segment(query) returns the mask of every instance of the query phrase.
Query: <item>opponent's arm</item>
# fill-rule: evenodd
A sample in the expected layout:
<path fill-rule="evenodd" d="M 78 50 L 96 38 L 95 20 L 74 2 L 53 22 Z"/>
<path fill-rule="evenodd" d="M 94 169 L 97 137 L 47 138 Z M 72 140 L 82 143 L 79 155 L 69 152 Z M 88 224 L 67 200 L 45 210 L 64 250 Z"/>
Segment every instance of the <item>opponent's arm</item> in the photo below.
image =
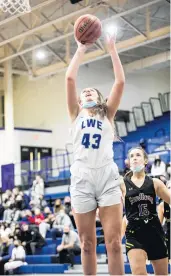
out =
<path fill-rule="evenodd" d="M 161 202 L 158 206 L 157 208 L 159 220 L 160 220 L 161 224 L 163 224 L 164 218 L 164 202 Z"/>
<path fill-rule="evenodd" d="M 121 235 L 122 240 L 125 235 L 127 224 L 127 220 L 125 215 L 122 220 L 122 224 Z"/>
<path fill-rule="evenodd" d="M 170 202 L 171 194 L 169 190 L 162 181 L 156 178 L 153 179 L 153 180 L 155 191 L 157 196 L 164 200 L 164 201 L 170 205 Z"/>

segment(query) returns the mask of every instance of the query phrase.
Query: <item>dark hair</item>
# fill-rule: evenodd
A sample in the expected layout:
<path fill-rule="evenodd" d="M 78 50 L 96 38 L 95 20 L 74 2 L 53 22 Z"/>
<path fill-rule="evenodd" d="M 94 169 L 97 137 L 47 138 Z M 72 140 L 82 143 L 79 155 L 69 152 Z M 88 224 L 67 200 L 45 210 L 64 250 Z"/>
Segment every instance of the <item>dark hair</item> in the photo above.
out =
<path fill-rule="evenodd" d="M 103 117 L 107 116 L 107 99 L 104 100 L 103 96 L 99 90 L 95 88 L 92 88 L 97 92 L 98 96 L 98 101 L 97 105 L 93 108 L 93 110 L 92 114 L 97 115 L 95 114 L 99 114 L 101 118 L 105 118 Z M 115 127 L 114 121 L 113 119 L 113 123 L 114 137 L 114 141 L 122 141 L 119 136 Z"/>
<path fill-rule="evenodd" d="M 100 117 L 104 118 L 107 114 L 107 106 L 106 102 L 103 97 L 103 96 L 98 89 L 94 88 L 93 89 L 97 92 L 98 96 L 98 100 L 97 104 L 93 109 L 93 110 L 92 114 L 96 115 L 99 114 L 100 116 Z"/>
<path fill-rule="evenodd" d="M 128 159 L 130 159 L 130 152 L 135 149 L 138 149 L 142 151 L 144 156 L 144 160 L 145 158 L 148 162 L 148 155 L 145 150 L 141 147 L 137 146 L 138 147 L 134 147 L 130 149 L 129 150 L 127 156 Z M 132 176 L 133 174 L 133 173 L 131 170 L 129 171 L 125 174 L 125 178 L 127 176 Z"/>

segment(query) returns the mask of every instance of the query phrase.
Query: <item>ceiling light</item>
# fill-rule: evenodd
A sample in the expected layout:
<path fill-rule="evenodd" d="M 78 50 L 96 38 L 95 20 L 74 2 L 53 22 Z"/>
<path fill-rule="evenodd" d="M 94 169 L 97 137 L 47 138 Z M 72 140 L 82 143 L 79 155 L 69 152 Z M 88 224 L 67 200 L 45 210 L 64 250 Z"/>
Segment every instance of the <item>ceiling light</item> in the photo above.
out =
<path fill-rule="evenodd" d="M 36 57 L 38 60 L 42 60 L 46 58 L 46 53 L 42 50 L 40 50 L 36 52 Z"/>
<path fill-rule="evenodd" d="M 118 29 L 117 29 L 116 25 L 109 23 L 111 24 L 106 24 L 105 28 L 104 29 L 105 33 L 106 33 L 112 36 L 115 35 L 116 37 L 117 33 Z"/>

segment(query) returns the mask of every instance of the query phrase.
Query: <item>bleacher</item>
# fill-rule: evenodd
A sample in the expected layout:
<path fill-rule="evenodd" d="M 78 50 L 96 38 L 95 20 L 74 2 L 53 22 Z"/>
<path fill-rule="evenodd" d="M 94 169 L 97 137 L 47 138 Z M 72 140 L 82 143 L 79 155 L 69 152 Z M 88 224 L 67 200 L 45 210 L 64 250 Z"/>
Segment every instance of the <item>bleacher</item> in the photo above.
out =
<path fill-rule="evenodd" d="M 167 163 L 170 161 L 170 153 L 171 145 L 169 139 L 169 125 L 170 115 L 167 109 L 161 115 L 152 117 L 152 119 L 146 118 L 142 125 L 141 116 L 137 116 L 136 127 L 128 132 L 126 136 L 122 137 L 122 140 L 114 143 L 113 148 L 115 156 L 114 159 L 122 173 L 124 166 L 124 162 L 128 150 L 132 147 L 139 146 L 140 138 L 146 140 L 146 150 L 149 156 L 149 160 L 151 161 L 159 154 L 162 160 Z M 47 231 L 46 241 L 46 245 L 39 249 L 37 249 L 35 255 L 28 255 L 26 258 L 27 265 L 24 265 L 16 270 L 16 274 L 70 274 L 77 275 L 82 274 L 81 260 L 80 256 L 75 256 L 75 263 L 76 265 L 74 270 L 70 269 L 70 264 L 59 264 L 58 261 L 56 248 L 61 242 L 61 238 L 57 238 L 56 241 L 52 240 L 51 233 Z M 44 198 L 49 203 L 59 198 L 62 199 L 66 196 L 69 196 L 68 186 L 70 182 L 70 168 L 72 157 L 72 151 L 69 151 L 67 145 L 65 149 L 56 151 L 56 156 L 52 157 L 52 162 L 47 162 L 47 160 L 42 160 L 43 169 L 37 173 L 41 174 L 45 181 L 46 187 L 52 187 L 54 188 L 52 192 L 46 191 Z M 99 242 L 101 240 L 101 229 L 97 228 L 97 238 L 98 244 L 96 250 L 97 255 L 98 271 L 107 276 L 107 263 L 106 250 L 104 241 Z M 16 175 L 16 185 L 19 185 L 24 190 L 29 189 L 37 172 L 28 170 L 22 171 L 20 175 Z M 131 271 L 125 251 L 125 237 L 122 241 L 122 246 L 124 258 L 125 270 L 125 274 L 130 274 Z M 147 269 L 148 273 L 154 273 L 151 264 L 147 264 Z M 65 185 L 66 189 L 60 189 L 64 187 Z M 21 182 L 18 183 L 18 178 Z M 170 265 L 169 267 L 169 273 L 170 271 Z"/>
<path fill-rule="evenodd" d="M 82 270 L 81 265 L 80 267 L 81 261 L 81 257 L 76 255 L 75 260 L 76 268 L 73 270 L 70 269 L 70 265 L 68 264 L 58 264 L 57 261 L 56 247 L 61 243 L 61 238 L 57 238 L 54 242 L 49 235 L 51 234 L 48 234 L 48 238 L 46 238 L 46 242 L 47 244 L 41 249 L 37 249 L 35 256 L 29 255 L 26 257 L 26 261 L 29 265 L 24 265 L 18 269 L 17 268 L 16 273 L 21 274 L 35 274 L 33 273 L 42 274 L 48 274 L 46 273 L 57 274 L 67 273 L 74 274 L 81 274 Z M 98 266 L 99 267 L 101 272 L 105 273 L 107 272 L 106 257 L 106 251 L 105 244 L 103 243 L 98 245 L 96 249 Z M 131 272 L 130 265 L 129 265 L 127 257 L 125 253 L 125 237 L 122 241 L 122 246 L 124 258 L 125 272 L 125 273 L 130 274 Z M 147 267 L 148 273 L 153 273 L 153 269 L 151 265 L 152 264 L 147 264 Z M 100 234 L 100 228 L 97 228 L 96 232 L 97 236 L 97 238 Z M 170 270 L 170 265 L 169 268 Z"/>
<path fill-rule="evenodd" d="M 56 250 L 57 246 L 61 243 L 61 238 L 57 238 L 56 241 L 52 240 L 50 232 L 48 232 L 46 239 L 46 245 L 40 249 L 36 249 L 36 255 L 27 255 L 26 259 L 27 265 L 22 266 L 15 271 L 16 274 L 64 274 L 81 275 L 82 271 L 81 262 L 81 256 L 75 256 L 75 266 L 74 270 L 70 268 L 70 264 L 61 264 L 57 263 L 57 255 Z M 108 269 L 107 264 L 106 248 L 104 243 L 97 244 L 96 250 L 97 256 L 98 270 L 105 275 L 109 275 L 107 273 Z M 125 238 L 123 238 L 122 243 L 122 248 L 124 259 L 125 273 L 130 275 L 131 271 L 130 266 L 126 255 L 125 242 Z M 154 273 L 153 269 L 151 264 L 147 264 L 147 269 L 148 273 Z M 97 238 L 101 236 L 101 228 L 96 228 L 96 232 Z M 49 196 L 56 198 L 60 198 L 61 194 L 54 194 Z M 62 196 L 68 195 L 63 193 Z M 169 274 L 170 272 L 170 264 L 169 266 Z M 46 195 L 47 197 L 50 195 Z"/>

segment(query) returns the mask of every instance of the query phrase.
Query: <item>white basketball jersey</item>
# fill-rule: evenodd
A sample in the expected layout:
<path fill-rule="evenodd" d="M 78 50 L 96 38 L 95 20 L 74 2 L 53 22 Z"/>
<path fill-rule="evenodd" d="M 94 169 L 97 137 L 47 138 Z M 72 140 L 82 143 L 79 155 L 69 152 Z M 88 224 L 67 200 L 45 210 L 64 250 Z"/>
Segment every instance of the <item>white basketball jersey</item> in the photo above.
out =
<path fill-rule="evenodd" d="M 83 162 L 87 167 L 92 168 L 100 168 L 108 163 L 113 160 L 114 153 L 113 152 L 114 130 L 111 124 L 106 116 L 102 119 L 99 115 L 92 117 L 84 114 L 81 111 L 76 119 L 72 124 L 72 128 L 71 131 L 72 135 L 73 151 L 74 162 L 79 161 Z"/>

